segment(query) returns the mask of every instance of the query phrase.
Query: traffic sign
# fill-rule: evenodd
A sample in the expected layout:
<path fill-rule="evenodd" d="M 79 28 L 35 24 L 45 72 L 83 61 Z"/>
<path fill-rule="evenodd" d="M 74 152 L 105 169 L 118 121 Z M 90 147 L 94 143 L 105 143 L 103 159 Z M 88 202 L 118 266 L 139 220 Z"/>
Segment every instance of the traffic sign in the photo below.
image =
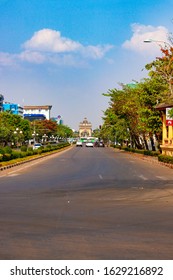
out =
<path fill-rule="evenodd" d="M 166 125 L 169 126 L 173 126 L 173 120 L 166 120 Z"/>

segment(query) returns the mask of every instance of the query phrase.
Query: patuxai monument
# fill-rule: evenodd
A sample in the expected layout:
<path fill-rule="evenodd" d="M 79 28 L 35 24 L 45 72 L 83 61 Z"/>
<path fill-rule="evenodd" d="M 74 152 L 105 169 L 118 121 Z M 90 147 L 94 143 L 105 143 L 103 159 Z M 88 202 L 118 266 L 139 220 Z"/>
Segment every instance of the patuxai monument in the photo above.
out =
<path fill-rule="evenodd" d="M 80 122 L 79 127 L 79 137 L 91 137 L 92 133 L 92 126 L 91 122 L 88 122 L 87 118 L 84 118 L 83 122 Z"/>

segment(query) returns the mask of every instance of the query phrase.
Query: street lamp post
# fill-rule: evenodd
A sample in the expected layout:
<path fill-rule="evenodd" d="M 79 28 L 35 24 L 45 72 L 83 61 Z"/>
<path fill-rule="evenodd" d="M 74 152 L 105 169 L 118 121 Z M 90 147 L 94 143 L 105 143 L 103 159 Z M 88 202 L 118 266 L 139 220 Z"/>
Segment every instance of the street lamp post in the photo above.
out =
<path fill-rule="evenodd" d="M 46 142 L 48 137 L 45 133 L 42 137 L 43 138 L 43 142 Z"/>
<path fill-rule="evenodd" d="M 38 138 L 37 140 L 36 137 L 37 139 L 39 134 L 34 131 L 32 134 L 34 141 L 34 145 L 36 143 L 36 139 L 38 142 Z"/>
<path fill-rule="evenodd" d="M 142 42 L 147 43 L 155 43 L 159 45 L 159 48 L 160 46 L 162 49 L 162 45 L 163 43 L 165 48 L 166 48 L 170 47 L 169 48 L 171 47 L 171 43 L 170 45 L 168 42 L 160 40 L 148 39 L 147 39 Z"/>
<path fill-rule="evenodd" d="M 14 135 L 16 136 L 17 142 L 16 144 L 17 146 L 18 149 L 20 137 L 22 134 L 23 133 L 21 129 L 20 131 L 19 128 L 16 128 L 14 132 Z"/>

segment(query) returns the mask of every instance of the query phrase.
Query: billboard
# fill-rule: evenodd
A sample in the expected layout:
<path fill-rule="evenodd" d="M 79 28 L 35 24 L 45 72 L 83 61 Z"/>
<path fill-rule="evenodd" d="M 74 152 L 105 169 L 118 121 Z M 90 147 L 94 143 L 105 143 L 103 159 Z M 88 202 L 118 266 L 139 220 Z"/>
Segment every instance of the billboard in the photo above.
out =
<path fill-rule="evenodd" d="M 173 126 L 173 118 L 170 117 L 169 113 L 170 109 L 173 109 L 171 108 L 166 108 L 166 125 L 169 126 Z"/>

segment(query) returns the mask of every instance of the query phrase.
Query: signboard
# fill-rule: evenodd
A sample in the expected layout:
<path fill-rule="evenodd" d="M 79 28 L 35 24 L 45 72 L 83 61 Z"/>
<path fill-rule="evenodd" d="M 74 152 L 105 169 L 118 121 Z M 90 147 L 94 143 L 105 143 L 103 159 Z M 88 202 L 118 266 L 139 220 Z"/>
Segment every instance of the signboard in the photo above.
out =
<path fill-rule="evenodd" d="M 169 126 L 173 126 L 173 117 L 172 119 L 169 115 L 169 110 L 173 108 L 166 108 L 166 125 Z"/>

